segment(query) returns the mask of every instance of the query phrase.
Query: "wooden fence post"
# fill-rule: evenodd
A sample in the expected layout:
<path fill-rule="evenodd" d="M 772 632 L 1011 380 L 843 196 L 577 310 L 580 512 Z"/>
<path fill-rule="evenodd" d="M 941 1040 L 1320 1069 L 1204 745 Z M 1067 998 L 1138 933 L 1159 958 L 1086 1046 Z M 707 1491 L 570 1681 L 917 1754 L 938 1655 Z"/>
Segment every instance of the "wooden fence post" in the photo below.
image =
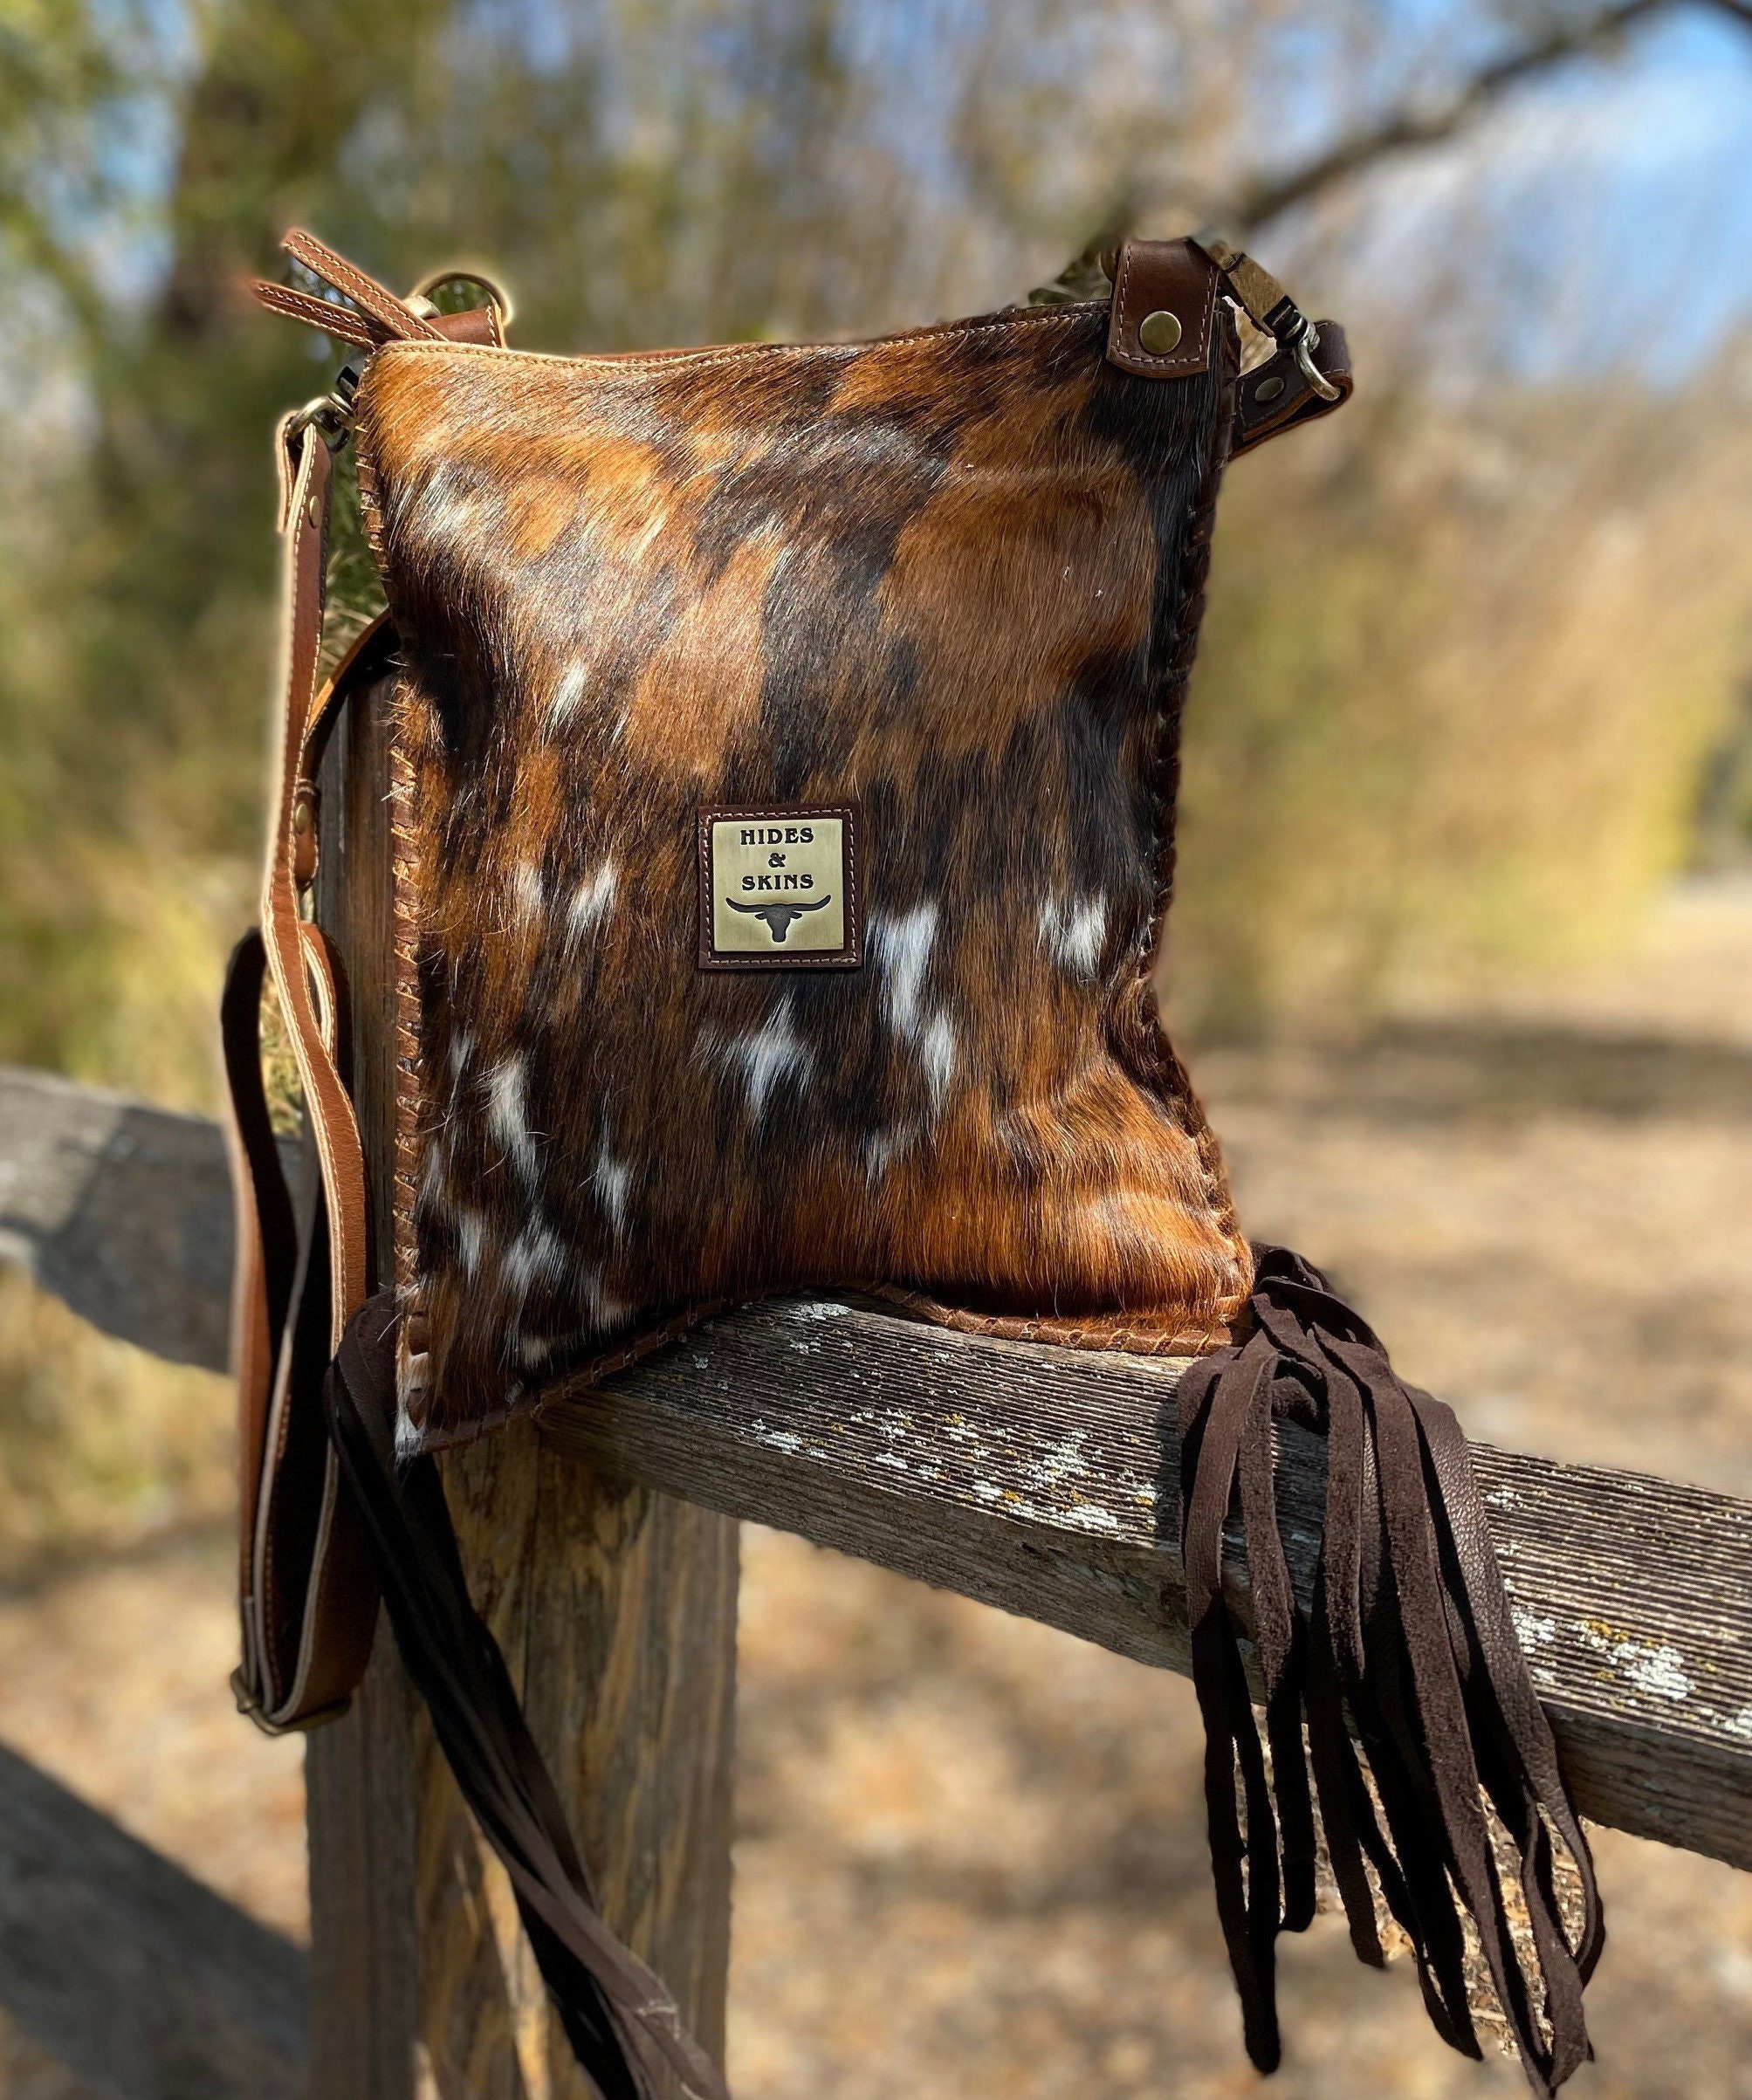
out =
<path fill-rule="evenodd" d="M 722 2057 L 729 1944 L 731 1796 L 738 1535 L 734 1521 L 641 1486 L 612 1480 L 545 1445 L 526 1424 L 445 1458 L 445 1480 L 477 1603 L 494 1627 L 615 1925 L 666 1980 L 696 2034 Z M 313 2100 L 571 2100 L 584 2090 L 518 1926 L 508 1884 L 478 1839 L 398 1663 L 386 1625 L 354 1712 L 312 1736 L 307 1751 L 313 1946 Z M 340 944 L 351 992 L 355 1086 L 376 1212 L 377 1246 L 387 1251 L 394 1049 L 391 1031 L 388 731 L 391 686 L 356 697 L 324 772 L 325 854 L 318 909 Z"/>

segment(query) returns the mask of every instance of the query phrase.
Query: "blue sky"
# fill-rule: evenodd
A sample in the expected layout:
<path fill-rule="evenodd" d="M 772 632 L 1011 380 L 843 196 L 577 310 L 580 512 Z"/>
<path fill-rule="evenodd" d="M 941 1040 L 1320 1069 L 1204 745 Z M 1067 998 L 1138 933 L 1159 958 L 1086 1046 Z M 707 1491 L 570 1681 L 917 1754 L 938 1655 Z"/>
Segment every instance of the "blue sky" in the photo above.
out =
<path fill-rule="evenodd" d="M 1665 13 L 1633 36 L 1621 58 L 1572 60 L 1517 92 L 1451 147 L 1406 154 L 1367 178 L 1357 251 L 1398 272 L 1439 271 L 1473 311 L 1494 314 L 1502 358 L 1529 375 L 1626 363 L 1660 381 L 1692 373 L 1752 316 L 1752 29 L 1698 3 Z M 946 43 L 1004 24 L 1002 0 L 870 0 L 851 14 L 850 64 L 876 72 L 894 125 L 932 162 L 951 116 L 950 67 L 932 65 Z M 1333 106 L 1335 24 L 1313 6 L 1261 86 L 1260 137 L 1292 158 L 1316 145 L 1341 118 Z M 1495 35 L 1462 0 L 1383 0 L 1405 43 L 1389 45 L 1397 60 L 1421 43 L 1433 54 L 1432 79 L 1487 48 Z M 590 0 L 477 0 L 478 23 L 512 30 L 560 62 L 565 44 L 601 23 Z M 175 134 L 170 100 L 162 92 L 142 96 L 136 126 L 112 134 L 111 154 L 129 159 L 138 196 L 161 192 L 174 171 Z M 147 0 L 134 17 L 153 24 L 164 60 L 157 79 L 171 86 L 194 59 L 187 0 Z M 104 243 L 117 291 L 143 291 L 163 251 L 135 224 L 124 242 Z M 1352 72 L 1343 85 L 1361 100 L 1383 85 Z M 1050 56 L 1060 65 L 1078 47 L 1075 26 Z M 1288 227 L 1276 231 L 1280 250 L 1294 242 Z M 1140 20 L 1173 24 L 1145 8 Z M 1220 5 L 1203 17 L 1220 25 Z"/>
<path fill-rule="evenodd" d="M 1692 373 L 1752 318 L 1752 29 L 1700 5 L 1673 11 L 1637 35 L 1619 58 L 1577 58 L 1516 92 L 1450 146 L 1406 154 L 1372 180 L 1371 242 L 1404 265 L 1441 268 L 1484 289 L 1515 338 L 1506 360 L 1531 376 L 1619 364 L 1663 381 Z"/>

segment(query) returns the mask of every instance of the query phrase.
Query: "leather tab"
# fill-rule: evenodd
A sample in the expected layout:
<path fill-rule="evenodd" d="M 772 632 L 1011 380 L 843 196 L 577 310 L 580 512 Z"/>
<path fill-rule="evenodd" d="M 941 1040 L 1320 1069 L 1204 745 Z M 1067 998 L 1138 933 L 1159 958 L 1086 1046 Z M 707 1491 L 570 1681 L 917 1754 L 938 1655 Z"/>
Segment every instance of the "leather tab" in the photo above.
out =
<path fill-rule="evenodd" d="M 1274 355 L 1243 375 L 1237 389 L 1231 457 L 1237 456 L 1292 426 L 1319 418 L 1343 406 L 1355 388 L 1348 347 L 1342 326 L 1324 319 L 1315 326 L 1317 340 L 1310 354 L 1313 366 L 1336 394 L 1323 396 L 1310 381 L 1295 347 L 1280 348 Z"/>
<path fill-rule="evenodd" d="M 1149 378 L 1179 378 L 1203 372 L 1209 365 L 1219 272 L 1210 257 L 1190 238 L 1164 242 L 1132 239 L 1124 241 L 1116 263 L 1107 353 L 1109 360 L 1128 373 Z M 1171 347 L 1146 347 L 1151 332 L 1144 326 L 1158 315 L 1171 316 L 1179 330 Z M 1165 322 L 1158 326 L 1161 336 L 1171 333 Z"/>
<path fill-rule="evenodd" d="M 498 307 L 493 304 L 482 307 L 467 309 L 453 314 L 439 314 L 433 317 L 433 324 L 448 341 L 484 347 L 504 347 L 505 340 Z"/>

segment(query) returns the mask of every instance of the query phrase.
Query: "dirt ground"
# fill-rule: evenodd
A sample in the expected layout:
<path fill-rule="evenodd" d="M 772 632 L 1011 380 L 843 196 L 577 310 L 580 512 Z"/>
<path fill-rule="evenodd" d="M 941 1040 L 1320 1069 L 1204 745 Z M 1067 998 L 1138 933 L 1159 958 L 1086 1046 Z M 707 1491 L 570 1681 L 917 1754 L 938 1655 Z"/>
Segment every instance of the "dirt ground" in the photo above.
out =
<path fill-rule="evenodd" d="M 1057 1636 L 757 1530 L 745 1535 L 731 2070 L 740 2100 L 1213 2099 L 1254 2090 L 1217 1942 L 1199 1804 L 1199 1731 L 1189 1686 Z M 1752 1495 L 1752 885 L 1716 882 L 1677 896 L 1637 957 L 1554 989 L 1405 1014 L 1369 1044 L 1341 1052 L 1206 1052 L 1196 1069 L 1226 1139 L 1247 1224 L 1320 1259 L 1391 1339 L 1401 1369 L 1449 1397 L 1474 1435 L 1559 1456 L 1632 1465 Z M 0 1592 L 0 1736 L 263 1918 L 298 1932 L 305 1920 L 299 1746 L 263 1741 L 233 1716 L 223 1688 L 232 1643 L 224 1539 L 199 1533 Z M 1752 2100 L 1752 1877 L 1653 1844 L 1599 1834 L 1611 1941 L 1589 2002 L 1599 2061 L 1576 2081 L 1579 2100 Z M 1512 2066 L 1466 2064 L 1426 2029 L 1409 1971 L 1362 1972 L 1326 1918 L 1283 1959 L 1288 2063 L 1268 2094 L 1419 2099 L 1523 2091 Z M 79 2089 L 17 2036 L 0 2032 L 0 2100 L 85 2100 Z"/>

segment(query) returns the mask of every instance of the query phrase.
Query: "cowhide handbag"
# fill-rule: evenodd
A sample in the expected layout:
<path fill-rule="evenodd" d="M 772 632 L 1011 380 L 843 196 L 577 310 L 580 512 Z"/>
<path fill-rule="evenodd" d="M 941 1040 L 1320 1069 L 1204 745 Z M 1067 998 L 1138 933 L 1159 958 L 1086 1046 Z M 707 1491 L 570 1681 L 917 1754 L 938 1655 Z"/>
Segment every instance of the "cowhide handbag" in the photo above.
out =
<path fill-rule="evenodd" d="M 773 1293 L 855 1288 L 947 1325 L 1054 1345 L 1194 1355 L 1179 1387 L 1183 1544 L 1219 1908 L 1256 2064 L 1277 2062 L 1273 1946 L 1315 1912 L 1317 1816 L 1358 1954 L 1379 1963 L 1378 1909 L 1410 1939 L 1432 2018 L 1455 2048 L 1477 2055 L 1467 1965 L 1481 1956 L 1536 2090 L 1559 2084 L 1588 2054 L 1580 1995 L 1603 1938 L 1589 1852 L 1516 1642 L 1461 1436 L 1448 1410 L 1399 1382 L 1377 1338 L 1303 1261 L 1242 1238 L 1216 1142 L 1158 1019 L 1151 978 L 1171 884 L 1177 747 L 1222 470 L 1230 457 L 1341 403 L 1351 386 L 1342 332 L 1306 318 L 1259 265 L 1218 241 L 1127 242 L 1078 293 L 871 342 L 554 358 L 507 349 L 496 302 L 450 318 L 390 294 L 306 235 L 286 248 L 333 296 L 265 285 L 259 299 L 364 353 L 280 434 L 290 580 L 288 681 L 259 930 L 234 958 L 223 1017 L 238 1137 L 244 1510 L 242 1703 L 271 1727 L 306 1726 L 342 1705 L 365 1663 L 380 1592 L 468 1797 L 511 1870 L 527 1927 L 580 2059 L 610 2100 L 649 2092 L 663 2065 L 696 2096 L 724 2090 L 660 1985 L 609 1936 L 491 1640 L 472 1612 L 431 1454 L 603 1376 L 714 1309 Z M 399 1067 L 394 1248 L 368 1247 L 364 1169 L 338 1044 L 342 969 L 303 906 L 316 865 L 316 763 L 347 693 L 394 665 L 400 681 L 393 764 Z M 348 440 L 389 612 L 319 690 L 326 525 L 335 453 Z M 1289 1418 L 1323 1433 L 1329 1451 L 1325 1531 L 1310 1610 L 1294 1600 L 1273 1504 L 1273 1424 Z M 300 1221 L 281 1182 L 257 1055 L 258 1012 L 270 975 L 292 1040 L 320 1172 Z M 1247 1644 L 1223 1598 L 1224 1527 L 1236 1501 L 1251 1569 Z"/>

